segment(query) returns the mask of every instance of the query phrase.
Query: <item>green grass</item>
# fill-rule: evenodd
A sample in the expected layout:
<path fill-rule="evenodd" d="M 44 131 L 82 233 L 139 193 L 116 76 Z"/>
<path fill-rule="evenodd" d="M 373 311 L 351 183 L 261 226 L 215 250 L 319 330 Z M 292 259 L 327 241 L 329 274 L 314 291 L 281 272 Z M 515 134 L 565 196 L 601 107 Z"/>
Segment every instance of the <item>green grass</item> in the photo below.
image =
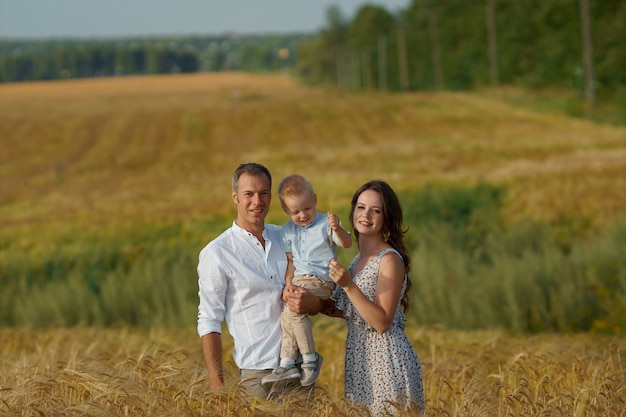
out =
<path fill-rule="evenodd" d="M 504 190 L 483 184 L 472 187 L 429 187 L 418 193 L 401 195 L 406 212 L 407 237 L 413 256 L 412 279 L 414 283 L 409 317 L 414 324 L 469 330 L 496 328 L 525 333 L 553 331 L 567 332 L 586 331 L 621 333 L 626 325 L 626 261 L 622 258 L 626 240 L 626 219 L 618 220 L 597 231 L 569 229 L 566 247 L 562 244 L 563 226 L 539 223 L 531 219 L 505 224 L 498 217 Z M 135 224 L 112 235 L 76 233 L 55 238 L 56 246 L 37 246 L 26 252 L 19 243 L 4 249 L 0 272 L 3 283 L 1 321 L 2 326 L 31 326 L 40 327 L 87 325 L 110 326 L 129 325 L 143 327 L 185 327 L 194 325 L 197 305 L 197 255 L 205 244 L 230 224 L 226 219 L 211 222 L 163 225 Z M 340 261 L 348 264 L 357 247 L 340 252 Z"/>
<path fill-rule="evenodd" d="M 626 91 L 616 91 L 609 97 L 598 97 L 595 103 L 591 104 L 585 101 L 582 92 L 551 89 L 535 90 L 526 90 L 509 86 L 495 90 L 486 90 L 481 94 L 492 95 L 511 103 L 528 108 L 534 111 L 540 111 L 558 114 L 621 126 L 626 126 Z"/>

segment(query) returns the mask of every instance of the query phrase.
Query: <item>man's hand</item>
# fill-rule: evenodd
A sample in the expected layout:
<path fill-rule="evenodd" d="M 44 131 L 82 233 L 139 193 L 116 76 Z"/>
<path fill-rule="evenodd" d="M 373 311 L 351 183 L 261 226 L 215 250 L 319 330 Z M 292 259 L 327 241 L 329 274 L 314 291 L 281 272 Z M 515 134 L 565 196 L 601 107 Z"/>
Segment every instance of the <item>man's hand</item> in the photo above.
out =
<path fill-rule="evenodd" d="M 336 306 L 336 302 L 334 300 L 330 299 L 325 301 L 324 306 L 320 312 L 325 315 L 329 316 L 330 317 L 345 318 L 343 314 L 343 311 L 339 310 Z"/>
<path fill-rule="evenodd" d="M 283 298 L 286 302 L 289 309 L 295 313 L 300 314 L 304 314 L 315 315 L 319 313 L 324 306 L 324 301 L 314 295 L 304 288 L 293 285 L 288 285 L 283 292 Z"/>

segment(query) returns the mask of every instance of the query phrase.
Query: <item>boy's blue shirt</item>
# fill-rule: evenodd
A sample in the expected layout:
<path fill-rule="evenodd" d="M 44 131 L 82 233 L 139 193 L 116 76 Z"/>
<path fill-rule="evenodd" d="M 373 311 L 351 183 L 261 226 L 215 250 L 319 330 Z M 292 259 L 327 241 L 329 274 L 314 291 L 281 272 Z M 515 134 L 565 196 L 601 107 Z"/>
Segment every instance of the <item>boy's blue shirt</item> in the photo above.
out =
<path fill-rule="evenodd" d="M 290 220 L 283 225 L 281 230 L 283 241 L 283 245 L 285 252 L 291 252 L 295 269 L 294 276 L 309 274 L 317 276 L 325 280 L 332 282 L 329 276 L 329 263 L 332 258 L 337 256 L 336 243 L 336 236 L 333 236 L 334 243 L 331 248 L 330 241 L 330 226 L 327 220 L 327 216 L 317 211 L 316 216 L 312 223 L 307 226 L 303 227 L 296 224 Z"/>

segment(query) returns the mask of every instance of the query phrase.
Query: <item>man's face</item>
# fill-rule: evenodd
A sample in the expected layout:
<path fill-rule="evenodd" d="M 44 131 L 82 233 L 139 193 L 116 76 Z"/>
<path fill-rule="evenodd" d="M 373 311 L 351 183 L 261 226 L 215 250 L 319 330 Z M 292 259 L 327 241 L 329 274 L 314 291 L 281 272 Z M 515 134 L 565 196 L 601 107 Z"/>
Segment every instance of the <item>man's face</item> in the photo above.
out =
<path fill-rule="evenodd" d="M 264 175 L 255 176 L 245 173 L 239 177 L 238 185 L 238 189 L 232 191 L 232 196 L 233 200 L 237 206 L 238 213 L 237 218 L 237 225 L 249 231 L 257 230 L 259 226 L 263 227 L 266 215 L 268 213 L 271 201 L 271 186 L 268 178 Z"/>

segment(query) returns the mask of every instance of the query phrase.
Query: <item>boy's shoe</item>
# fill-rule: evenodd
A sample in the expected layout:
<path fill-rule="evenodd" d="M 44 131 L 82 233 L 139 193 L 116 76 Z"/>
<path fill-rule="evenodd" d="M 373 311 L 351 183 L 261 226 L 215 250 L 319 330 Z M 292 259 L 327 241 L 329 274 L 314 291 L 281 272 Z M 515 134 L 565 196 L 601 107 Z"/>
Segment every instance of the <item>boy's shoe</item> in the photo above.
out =
<path fill-rule="evenodd" d="M 320 354 L 316 352 L 316 360 L 309 362 L 303 362 L 301 366 L 302 371 L 301 384 L 303 386 L 309 386 L 315 383 L 319 376 L 320 370 L 323 363 L 323 358 Z"/>
<path fill-rule="evenodd" d="M 272 371 L 272 373 L 262 378 L 261 383 L 263 385 L 269 385 L 274 383 L 278 381 L 282 381 L 292 379 L 297 379 L 301 377 L 300 373 L 295 365 L 290 365 L 286 367 L 280 367 Z"/>

